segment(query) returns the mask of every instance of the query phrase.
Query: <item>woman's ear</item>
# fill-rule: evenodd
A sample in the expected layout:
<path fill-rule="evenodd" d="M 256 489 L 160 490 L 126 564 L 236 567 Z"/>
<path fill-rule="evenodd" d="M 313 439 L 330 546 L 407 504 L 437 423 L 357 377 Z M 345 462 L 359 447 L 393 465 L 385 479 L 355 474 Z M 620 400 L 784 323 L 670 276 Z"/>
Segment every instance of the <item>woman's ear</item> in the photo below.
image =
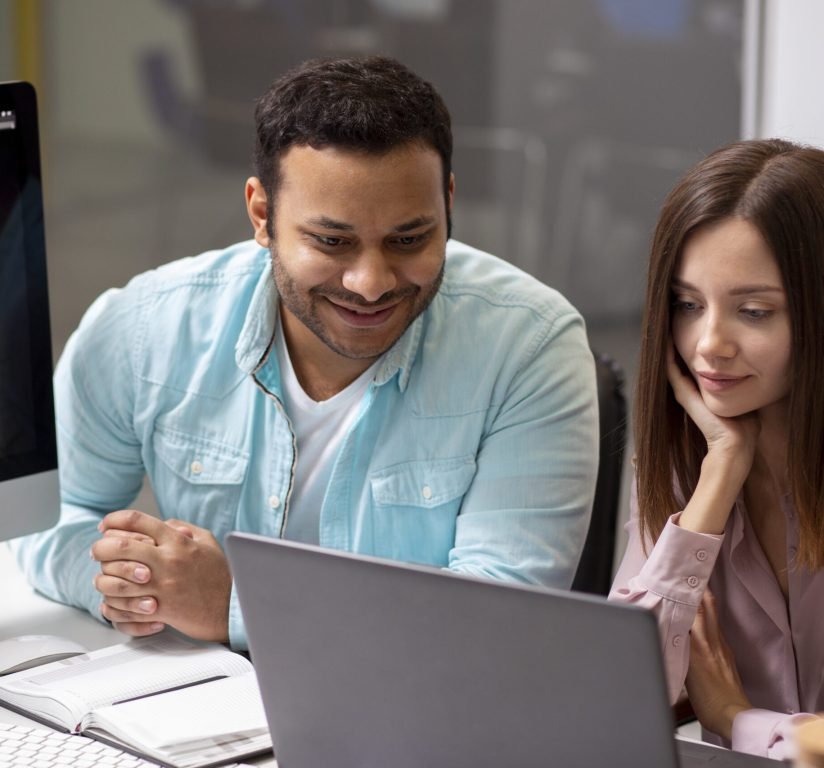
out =
<path fill-rule="evenodd" d="M 251 177 L 246 181 L 245 196 L 247 212 L 253 227 L 255 241 L 264 248 L 270 248 L 270 239 L 268 233 L 268 218 L 267 214 L 268 204 L 268 197 L 261 181 L 256 177 Z"/>

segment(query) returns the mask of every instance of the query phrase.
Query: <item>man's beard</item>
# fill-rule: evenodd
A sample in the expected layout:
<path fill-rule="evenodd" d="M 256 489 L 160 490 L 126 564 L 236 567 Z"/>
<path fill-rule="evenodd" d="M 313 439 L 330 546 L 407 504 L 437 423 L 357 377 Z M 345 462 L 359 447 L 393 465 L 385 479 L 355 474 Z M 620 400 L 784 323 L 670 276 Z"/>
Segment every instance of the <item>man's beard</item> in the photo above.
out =
<path fill-rule="evenodd" d="M 428 308 L 441 286 L 445 269 L 445 258 L 435 279 L 426 286 L 411 285 L 400 290 L 387 292 L 374 302 L 367 302 L 358 294 L 339 288 L 312 287 L 306 293 L 298 289 L 293 278 L 283 266 L 278 256 L 276 246 L 270 248 L 273 277 L 281 305 L 318 337 L 325 345 L 338 354 L 349 359 L 373 359 L 383 354 L 394 345 L 419 315 Z M 396 334 L 373 349 L 350 349 L 333 339 L 317 310 L 317 303 L 326 299 L 332 299 L 352 307 L 366 307 L 397 303 L 396 311 L 407 311 L 406 321 Z"/>

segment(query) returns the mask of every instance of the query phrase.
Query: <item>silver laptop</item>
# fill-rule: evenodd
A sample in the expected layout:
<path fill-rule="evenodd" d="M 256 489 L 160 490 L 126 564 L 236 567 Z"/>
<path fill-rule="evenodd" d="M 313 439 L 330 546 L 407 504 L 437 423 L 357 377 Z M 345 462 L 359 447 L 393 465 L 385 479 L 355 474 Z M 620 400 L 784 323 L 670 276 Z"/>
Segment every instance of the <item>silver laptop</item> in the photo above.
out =
<path fill-rule="evenodd" d="M 525 768 L 614 766 L 672 768 L 679 766 L 771 765 L 775 763 L 694 744 L 679 744 L 679 761 L 667 697 L 656 623 L 652 615 L 640 609 L 608 603 L 601 598 L 464 577 L 441 570 L 364 557 L 235 532 L 225 541 L 280 768 Z"/>

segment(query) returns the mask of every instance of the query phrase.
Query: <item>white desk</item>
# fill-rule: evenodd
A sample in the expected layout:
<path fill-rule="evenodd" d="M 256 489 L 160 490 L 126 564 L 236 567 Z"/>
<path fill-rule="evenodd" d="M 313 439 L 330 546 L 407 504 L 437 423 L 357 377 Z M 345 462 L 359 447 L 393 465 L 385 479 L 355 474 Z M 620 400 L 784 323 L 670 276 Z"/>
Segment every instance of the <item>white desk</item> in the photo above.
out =
<path fill-rule="evenodd" d="M 91 650 L 120 642 L 126 639 L 124 635 L 94 619 L 85 612 L 51 601 L 35 593 L 18 569 L 11 553 L 3 543 L 0 547 L 0 583 L 3 589 L 3 609 L 0 613 L 0 639 L 27 634 L 57 634 L 73 639 Z"/>
<path fill-rule="evenodd" d="M 5 544 L 0 544 L 0 583 L 3 589 L 5 606 L 0 615 L 0 639 L 29 634 L 57 634 L 75 640 L 91 650 L 124 641 L 124 635 L 94 619 L 85 612 L 51 601 L 39 595 L 30 587 L 17 567 L 11 552 Z M 0 721 L 4 722 L 36 724 L 22 716 L 0 706 Z"/>
<path fill-rule="evenodd" d="M 38 594 L 30 587 L 17 567 L 11 552 L 5 544 L 0 544 L 0 583 L 3 591 L 4 605 L 0 615 L 0 639 L 27 634 L 56 634 L 75 640 L 91 650 L 122 642 L 128 637 L 94 619 L 86 612 L 51 601 Z M 0 706 L 0 722 L 13 723 L 39 724 Z M 271 756 L 249 761 L 252 765 L 276 768 L 277 763 Z"/>

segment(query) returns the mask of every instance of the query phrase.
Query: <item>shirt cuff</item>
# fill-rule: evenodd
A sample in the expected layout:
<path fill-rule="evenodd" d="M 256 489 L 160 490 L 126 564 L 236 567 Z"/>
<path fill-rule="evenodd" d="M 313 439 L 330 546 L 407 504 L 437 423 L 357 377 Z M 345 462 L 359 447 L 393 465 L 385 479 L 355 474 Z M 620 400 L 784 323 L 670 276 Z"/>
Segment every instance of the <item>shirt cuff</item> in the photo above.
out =
<path fill-rule="evenodd" d="M 680 511 L 668 520 L 639 575 L 639 581 L 645 589 L 673 601 L 695 606 L 699 605 L 723 542 L 723 535 L 699 533 L 681 528 L 678 524 Z"/>
<path fill-rule="evenodd" d="M 814 718 L 814 714 L 802 713 L 793 715 L 761 709 L 750 709 L 739 713 L 733 721 L 731 746 L 733 750 L 780 760 L 795 758 L 796 747 L 792 731 L 804 721 Z"/>
<path fill-rule="evenodd" d="M 230 596 L 229 615 L 229 635 L 230 647 L 234 650 L 248 650 L 248 642 L 246 634 L 245 627 L 234 582 L 233 582 Z"/>

